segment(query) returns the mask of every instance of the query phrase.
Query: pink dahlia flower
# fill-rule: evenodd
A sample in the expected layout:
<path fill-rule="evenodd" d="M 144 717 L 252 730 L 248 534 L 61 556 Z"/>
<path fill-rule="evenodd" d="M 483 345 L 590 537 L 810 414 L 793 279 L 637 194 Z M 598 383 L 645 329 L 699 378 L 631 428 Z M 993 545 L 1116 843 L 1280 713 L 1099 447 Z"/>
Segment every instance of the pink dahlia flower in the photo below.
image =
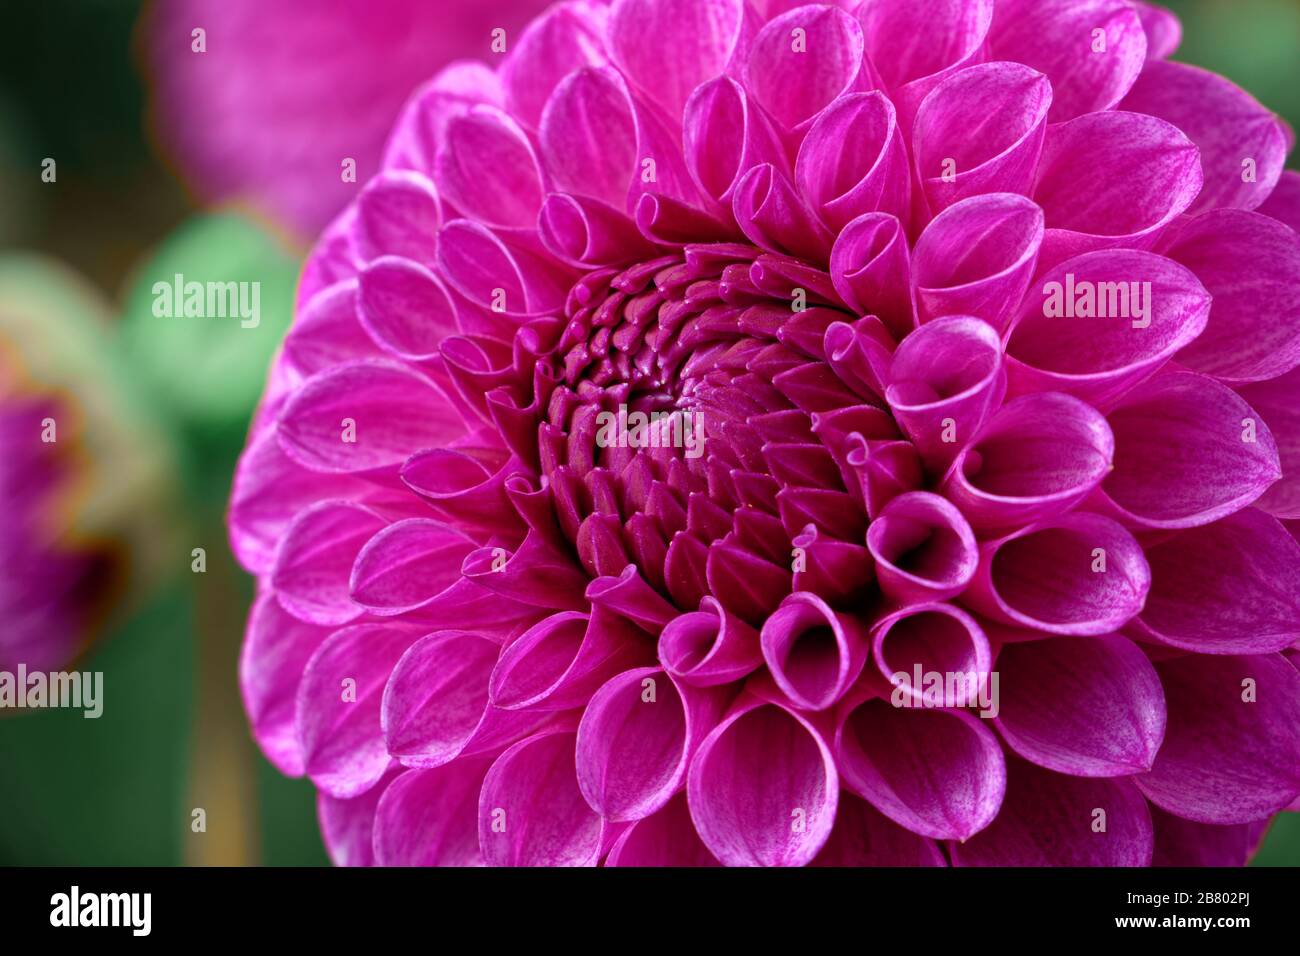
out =
<path fill-rule="evenodd" d="M 308 237 L 317 234 L 379 167 L 383 141 L 408 93 L 420 82 L 457 57 L 489 57 L 493 29 L 504 29 L 506 41 L 546 4 L 541 0 L 204 0 L 169 0 L 153 4 L 141 28 L 146 64 L 151 77 L 153 125 L 159 139 L 185 179 L 204 201 L 246 199 L 289 229 Z M 357 176 L 345 182 L 341 165 L 346 158 L 355 161 Z"/>
<path fill-rule="evenodd" d="M 239 469 L 229 515 L 234 551 L 260 582 L 242 659 L 243 691 L 256 738 L 279 769 L 315 782 L 324 837 L 336 861 L 352 864 L 1058 864 L 1243 863 L 1271 817 L 1300 796 L 1300 545 L 1283 522 L 1300 516 L 1300 264 L 1295 175 L 1281 172 L 1291 133 L 1247 94 L 1214 74 L 1166 60 L 1179 35 L 1169 13 L 1129 0 L 872 0 L 857 8 L 711 0 L 558 3 L 532 24 L 499 65 L 448 69 L 411 99 L 390 138 L 383 169 L 324 235 L 304 271 L 298 309 Z"/>

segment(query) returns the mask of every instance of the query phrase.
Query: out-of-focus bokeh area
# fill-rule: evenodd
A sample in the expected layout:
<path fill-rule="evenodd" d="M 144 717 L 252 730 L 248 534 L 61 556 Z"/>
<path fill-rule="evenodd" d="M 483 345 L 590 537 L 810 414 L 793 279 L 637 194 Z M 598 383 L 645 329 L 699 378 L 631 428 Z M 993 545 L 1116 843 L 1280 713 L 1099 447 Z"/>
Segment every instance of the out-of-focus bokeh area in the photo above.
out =
<path fill-rule="evenodd" d="M 172 166 L 165 124 L 185 117 L 159 112 L 164 136 L 151 130 L 142 14 L 160 10 L 131 0 L 15 0 L 6 4 L 0 38 L 0 311 L 25 340 L 18 350 L 28 376 L 86 413 L 68 417 L 68 440 L 86 443 L 99 462 L 80 503 L 96 533 L 130 545 L 98 642 L 70 668 L 104 672 L 104 716 L 87 721 L 77 709 L 0 713 L 0 864 L 324 864 L 312 787 L 274 771 L 251 743 L 239 698 L 235 670 L 252 583 L 229 557 L 223 521 L 231 476 L 268 361 L 288 320 L 305 241 L 246 202 L 204 203 L 184 187 Z M 1165 0 L 1184 19 L 1184 43 L 1176 57 L 1223 73 L 1300 127 L 1300 0 Z M 235 319 L 168 319 L 153 315 L 153 282 L 180 274 L 190 281 L 260 281 L 260 324 L 246 329 Z M 1300 864 L 1300 814 L 1287 814 L 1273 826 L 1256 865 Z M 162 0 L 170 15 L 213 7 L 267 7 L 292 0 Z M 174 40 L 186 55 L 191 38 L 177 29 Z M 205 813 L 206 831 L 192 827 L 197 807 Z M 233 152 L 220 161 L 238 165 L 242 157 Z M 225 76 L 233 87 L 250 78 Z"/>

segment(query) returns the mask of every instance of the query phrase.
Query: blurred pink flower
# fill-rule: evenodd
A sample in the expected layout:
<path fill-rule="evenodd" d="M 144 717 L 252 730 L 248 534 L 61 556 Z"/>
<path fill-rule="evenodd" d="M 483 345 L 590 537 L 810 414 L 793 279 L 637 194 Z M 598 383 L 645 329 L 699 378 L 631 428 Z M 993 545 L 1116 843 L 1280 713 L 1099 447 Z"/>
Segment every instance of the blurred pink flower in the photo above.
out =
<path fill-rule="evenodd" d="M 505 29 L 507 44 L 546 0 L 176 0 L 151 4 L 141 24 L 144 57 L 151 82 L 153 128 L 163 148 L 176 163 L 183 179 L 204 202 L 245 199 L 282 225 L 306 237 L 317 233 L 377 170 L 383 142 L 403 101 L 416 85 L 456 57 L 489 58 L 493 29 Z M 342 182 L 341 165 L 345 158 L 356 160 L 356 180 Z M 194 30 L 203 29 L 205 52 L 194 52 Z"/>

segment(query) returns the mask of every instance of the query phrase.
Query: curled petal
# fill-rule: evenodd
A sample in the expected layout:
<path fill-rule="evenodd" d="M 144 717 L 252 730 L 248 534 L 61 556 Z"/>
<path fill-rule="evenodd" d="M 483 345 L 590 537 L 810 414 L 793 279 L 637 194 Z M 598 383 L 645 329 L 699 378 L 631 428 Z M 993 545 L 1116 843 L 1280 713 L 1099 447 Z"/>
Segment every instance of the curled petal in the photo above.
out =
<path fill-rule="evenodd" d="M 562 612 L 546 618 L 525 632 L 505 649 L 491 674 L 489 692 L 493 705 L 508 710 L 563 710 L 585 704 L 596 689 L 614 674 L 648 662 L 652 656 L 648 637 L 628 621 L 595 607 L 589 615 L 576 612 Z"/>
<path fill-rule="evenodd" d="M 1153 849 L 1152 821 L 1146 802 L 1131 780 L 1123 778 L 1087 778 L 1061 775 L 1017 759 L 1007 760 L 1007 787 L 1001 812 L 991 825 L 966 843 L 949 843 L 948 848 L 954 866 L 1111 866 L 1142 867 L 1150 865 Z"/>
<path fill-rule="evenodd" d="M 745 80 L 747 87 L 770 113 L 789 130 L 802 129 L 825 107 L 838 97 L 859 87 L 862 81 L 864 48 L 862 31 L 858 23 L 842 9 L 822 5 L 808 5 L 785 13 L 768 22 L 757 35 L 750 50 Z"/>
<path fill-rule="evenodd" d="M 725 688 L 703 689 L 687 685 L 677 686 L 662 669 L 652 667 L 629 670 L 610 679 L 594 694 L 584 710 L 577 737 L 577 774 L 579 786 L 591 807 L 607 821 L 638 821 L 660 810 L 683 787 L 690 760 L 703 738 L 714 728 L 731 696 Z"/>
<path fill-rule="evenodd" d="M 859 676 L 870 652 L 870 643 L 864 624 L 855 616 L 835 611 L 819 597 L 807 592 L 799 592 L 789 596 L 762 626 L 760 645 L 771 675 L 783 693 L 801 710 L 822 710 L 833 705 Z"/>
<path fill-rule="evenodd" d="M 763 660 L 757 631 L 728 611 L 712 597 L 704 597 L 699 611 L 682 614 L 664 627 L 659 640 L 659 658 L 668 673 L 679 682 L 696 686 L 710 686 L 736 681 L 757 669 Z"/>
<path fill-rule="evenodd" d="M 907 215 L 910 198 L 910 178 L 901 134 L 893 106 L 879 91 L 845 95 L 819 114 L 802 142 L 794 170 L 801 192 L 826 225 L 837 232 L 859 215 L 881 211 L 900 217 Z"/>
<path fill-rule="evenodd" d="M 1216 657 L 1194 654 L 1156 663 L 1168 704 L 1168 726 L 1163 744 L 1150 772 L 1135 778 L 1138 788 L 1157 806 L 1180 817 L 1201 823 L 1225 825 L 1261 821 L 1288 806 L 1300 793 L 1300 740 L 1294 730 L 1300 723 L 1300 672 L 1279 654 Z"/>
<path fill-rule="evenodd" d="M 454 220 L 443 227 L 439 237 L 438 270 L 448 283 L 477 307 L 514 316 L 533 316 L 555 311 L 561 307 L 569 286 L 568 273 L 555 262 L 521 248 L 508 246 L 498 235 L 479 223 L 467 220 Z"/>
<path fill-rule="evenodd" d="M 989 193 L 1030 194 L 1042 148 L 1052 96 L 1051 84 L 1044 75 L 1020 63 L 997 62 L 978 65 L 958 71 L 932 90 L 918 109 L 913 133 L 913 148 L 925 197 L 932 213 L 938 213 L 962 199 Z"/>
<path fill-rule="evenodd" d="M 916 242 L 912 262 L 919 321 L 925 323 L 944 315 L 969 315 L 981 318 L 1002 334 L 1029 285 L 1044 235 L 1044 214 L 1032 201 L 1011 192 L 975 196 L 948 207 L 929 223 Z"/>
<path fill-rule="evenodd" d="M 1252 503 L 1283 474 L 1277 446 L 1265 422 L 1240 396 L 1211 378 L 1189 372 L 1164 372 L 1128 394 L 1107 418 L 1115 437 L 1115 467 L 1100 486 L 1106 511 L 1132 527 L 1169 529 L 1191 527 L 1215 521 Z"/>
<path fill-rule="evenodd" d="M 687 787 L 691 816 L 701 840 L 714 856 L 727 866 L 798 866 L 812 861 L 825 843 L 833 827 L 840 786 L 833 756 L 821 733 L 803 716 L 752 695 L 745 695 L 704 740 L 691 763 Z"/>
<path fill-rule="evenodd" d="M 962 600 L 983 615 L 1003 623 L 1060 634 L 1087 635 L 1105 634 L 1117 630 L 1142 611 L 1153 578 L 1142 548 L 1120 524 L 1099 515 L 1076 511 L 982 544 L 979 570 Z"/>
<path fill-rule="evenodd" d="M 1011 749 L 1033 763 L 1070 776 L 1105 777 L 1122 776 L 1149 771 L 1164 736 L 1166 720 L 1164 695 L 1154 667 L 1138 647 L 1125 638 L 1115 634 L 1092 637 L 1065 637 L 1004 644 L 996 660 L 1000 692 L 997 727 Z"/>
<path fill-rule="evenodd" d="M 976 620 L 960 608 L 944 603 L 914 604 L 887 615 L 873 627 L 873 655 L 880 673 L 894 688 L 894 694 L 900 703 L 918 707 L 931 707 L 944 705 L 963 706 L 970 701 L 935 699 L 933 687 L 927 689 L 924 678 L 928 674 L 970 676 L 962 686 L 968 689 L 973 684 L 976 691 L 989 685 L 992 654 L 987 636 Z"/>
<path fill-rule="evenodd" d="M 1203 654 L 1255 654 L 1283 650 L 1300 638 L 1300 545 L 1275 518 L 1248 507 L 1211 524 L 1185 531 L 1146 549 L 1152 575 L 1152 586 L 1145 610 L 1132 625 L 1132 633 L 1142 639 Z"/>
<path fill-rule="evenodd" d="M 885 396 L 901 429 L 910 438 L 930 472 L 942 472 L 966 441 L 975 435 L 1005 395 L 1006 381 L 1001 342 L 996 330 L 986 322 L 967 316 L 951 316 L 926 323 L 907 336 L 894 352 Z"/>
<path fill-rule="evenodd" d="M 498 757 L 486 774 L 478 802 L 478 838 L 484 861 L 488 866 L 595 866 L 612 837 L 609 826 L 588 806 L 578 787 L 575 772 L 575 733 L 556 730 L 543 732 L 519 742 Z"/>
<path fill-rule="evenodd" d="M 735 79 L 724 76 L 703 84 L 693 92 L 685 107 L 683 125 L 684 155 L 695 183 L 704 194 L 721 203 L 729 202 L 736 186 L 748 171 L 758 165 L 770 163 L 787 175 L 791 170 L 780 135 L 770 117 Z"/>
<path fill-rule="evenodd" d="M 832 235 L 805 204 L 790 181 L 771 164 L 762 164 L 751 169 L 736 186 L 732 201 L 733 214 L 746 237 L 768 251 L 819 261 L 824 260 L 831 248 Z"/>
<path fill-rule="evenodd" d="M 552 254 L 566 262 L 583 268 L 620 264 L 648 256 L 653 247 L 644 240 L 633 221 L 617 210 L 595 200 L 563 193 L 555 193 L 548 196 L 540 213 L 539 230 L 543 243 Z"/>
<path fill-rule="evenodd" d="M 836 238 L 830 255 L 830 272 L 836 290 L 844 302 L 860 315 L 876 314 L 898 340 L 903 338 L 917 325 L 916 308 L 913 298 L 910 253 L 906 234 L 899 220 L 888 213 L 868 213 L 848 224 Z"/>
<path fill-rule="evenodd" d="M 878 582 L 885 595 L 902 604 L 944 600 L 960 593 L 970 581 L 978 565 L 978 552 L 974 534 L 960 511 L 944 498 L 928 492 L 914 491 L 895 497 L 881 510 L 868 527 L 866 541 L 875 563 Z"/>
<path fill-rule="evenodd" d="M 511 477 L 520 473 L 522 467 L 513 458 L 494 472 L 477 457 L 452 449 L 430 449 L 415 454 L 403 464 L 400 474 L 403 483 L 417 493 L 440 520 L 483 538 L 497 536 L 508 538 L 517 536 L 523 529 L 521 520 L 510 501 L 506 488 Z"/>
<path fill-rule="evenodd" d="M 943 480 L 942 491 L 978 529 L 1029 524 L 1068 510 L 1088 496 L 1112 470 L 1115 453 L 1114 438 L 1106 418 L 1089 405 L 1062 393 L 1044 392 L 1022 396 L 1000 407 L 957 457 Z"/>
<path fill-rule="evenodd" d="M 890 702 L 873 696 L 845 713 L 836 735 L 836 750 L 845 785 L 866 799 L 885 815 L 914 833 L 936 839 L 965 840 L 988 825 L 998 813 L 1005 788 L 1005 764 L 998 739 L 978 719 L 961 710 L 907 709 L 891 706 Z"/>

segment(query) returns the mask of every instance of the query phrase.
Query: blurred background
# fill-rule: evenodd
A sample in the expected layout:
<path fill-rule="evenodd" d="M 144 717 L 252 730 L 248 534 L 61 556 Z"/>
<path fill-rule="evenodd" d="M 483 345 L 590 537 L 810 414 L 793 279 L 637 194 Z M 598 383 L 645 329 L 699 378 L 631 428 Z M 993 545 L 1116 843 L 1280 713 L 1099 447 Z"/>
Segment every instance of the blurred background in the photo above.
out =
<path fill-rule="evenodd" d="M 111 562 L 112 601 L 97 600 L 88 615 L 100 638 L 68 669 L 105 672 L 104 716 L 86 721 L 80 710 L 0 711 L 0 865 L 325 865 L 311 785 L 274 771 L 251 743 L 236 686 L 237 660 L 252 584 L 229 556 L 223 521 L 231 476 L 268 363 L 291 314 L 298 268 L 311 238 L 357 186 L 339 184 L 337 155 L 356 157 L 360 184 L 378 159 L 382 137 L 408 92 L 454 56 L 485 57 L 491 28 L 515 29 L 544 4 L 536 0 L 162 0 L 6 0 L 0 40 L 0 331 L 16 341 L 0 344 L 34 381 L 75 410 L 66 439 L 83 444 L 77 518 Z M 1184 21 L 1184 41 L 1176 58 L 1220 71 L 1300 128 L 1300 0 L 1164 0 Z M 187 279 L 261 282 L 261 323 L 251 330 L 232 320 L 167 321 L 152 316 L 152 282 L 179 273 Z M 1269 834 L 1255 865 L 1300 865 L 1300 814 L 1284 814 Z M 348 17 L 384 6 L 392 29 L 367 33 Z M 205 811 L 206 831 L 191 828 L 194 809 Z"/>

